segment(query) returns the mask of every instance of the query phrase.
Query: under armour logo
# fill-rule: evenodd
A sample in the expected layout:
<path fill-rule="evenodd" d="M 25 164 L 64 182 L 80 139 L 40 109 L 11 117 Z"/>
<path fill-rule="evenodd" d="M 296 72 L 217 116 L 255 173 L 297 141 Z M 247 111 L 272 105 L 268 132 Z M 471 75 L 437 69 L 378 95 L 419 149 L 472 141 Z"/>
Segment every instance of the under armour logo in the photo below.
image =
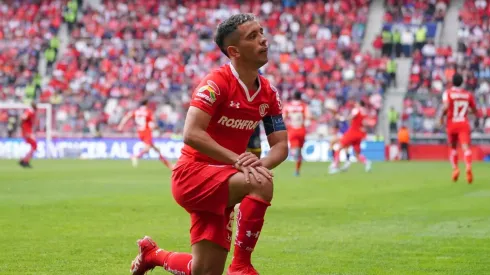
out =
<path fill-rule="evenodd" d="M 252 236 L 256 238 L 259 238 L 260 232 L 261 231 L 255 232 L 257 233 L 253 233 L 250 231 L 246 231 L 246 236 L 248 237 L 252 237 Z"/>
<path fill-rule="evenodd" d="M 238 109 L 239 107 L 240 109 L 240 103 L 238 102 L 234 103 L 236 102 L 232 101 L 230 103 L 230 107 L 234 107 Z"/>

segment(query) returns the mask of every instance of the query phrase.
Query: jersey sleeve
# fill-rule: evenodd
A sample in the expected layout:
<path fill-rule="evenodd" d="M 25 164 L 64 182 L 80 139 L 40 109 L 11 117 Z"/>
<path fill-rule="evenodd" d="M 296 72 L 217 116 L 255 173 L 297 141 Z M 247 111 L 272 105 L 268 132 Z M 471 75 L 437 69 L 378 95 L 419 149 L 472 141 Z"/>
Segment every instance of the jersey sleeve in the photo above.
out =
<path fill-rule="evenodd" d="M 443 93 L 442 96 L 443 103 L 447 103 L 448 102 L 448 98 L 447 91 Z"/>
<path fill-rule="evenodd" d="M 205 77 L 194 91 L 191 100 L 190 105 L 200 109 L 205 112 L 212 116 L 215 112 L 217 108 L 225 99 L 226 94 L 228 89 L 228 85 L 226 81 L 222 75 L 217 72 L 213 72 Z"/>
<path fill-rule="evenodd" d="M 360 110 L 357 108 L 353 108 L 351 112 L 351 116 L 354 117 L 355 117 L 359 114 Z"/>
<path fill-rule="evenodd" d="M 283 109 L 278 90 L 274 86 L 270 85 L 271 91 L 270 109 L 267 115 L 262 119 L 266 135 L 272 134 L 273 132 L 286 130 L 286 128 L 283 117 Z"/>
<path fill-rule="evenodd" d="M 270 104 L 271 108 L 267 115 L 271 116 L 282 115 L 283 109 L 282 103 L 280 99 L 279 91 L 272 85 L 270 85 L 270 86 L 272 93 L 271 100 Z"/>

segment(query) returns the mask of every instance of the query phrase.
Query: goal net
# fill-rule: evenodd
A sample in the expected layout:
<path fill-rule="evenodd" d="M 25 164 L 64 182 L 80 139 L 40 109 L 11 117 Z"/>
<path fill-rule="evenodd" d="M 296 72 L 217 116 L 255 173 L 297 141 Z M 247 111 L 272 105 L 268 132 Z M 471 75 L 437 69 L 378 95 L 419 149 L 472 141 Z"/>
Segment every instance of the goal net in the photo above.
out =
<path fill-rule="evenodd" d="M 52 115 L 53 117 L 52 109 L 52 105 L 48 103 L 37 103 L 37 107 L 38 111 L 37 119 L 41 119 L 40 123 L 45 133 L 44 138 L 36 135 L 36 139 L 40 140 L 44 140 L 46 144 L 47 149 L 52 143 L 52 136 L 53 132 L 52 125 Z M 21 112 L 26 109 L 30 108 L 30 104 L 18 103 L 0 103 L 0 112 L 5 111 L 15 111 L 15 110 L 19 111 L 18 119 L 17 123 L 20 124 Z M 46 158 L 51 158 L 49 151 L 51 150 L 46 150 Z M 4 158 L 6 156 L 0 156 L 0 158 Z"/>

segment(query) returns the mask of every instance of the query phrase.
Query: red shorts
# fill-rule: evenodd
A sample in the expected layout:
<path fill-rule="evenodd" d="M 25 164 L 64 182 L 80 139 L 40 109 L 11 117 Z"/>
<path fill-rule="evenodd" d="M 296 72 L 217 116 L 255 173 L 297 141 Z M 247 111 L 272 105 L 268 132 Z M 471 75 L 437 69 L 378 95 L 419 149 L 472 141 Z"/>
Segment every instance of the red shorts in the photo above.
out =
<path fill-rule="evenodd" d="M 360 145 L 366 135 L 366 133 L 361 131 L 347 131 L 343 136 L 340 141 L 341 146 L 345 148 L 345 147 L 352 146 L 355 152 L 360 152 Z"/>
<path fill-rule="evenodd" d="M 290 146 L 292 149 L 302 148 L 305 142 L 306 132 L 307 131 L 303 128 L 304 129 L 289 129 L 288 131 L 288 135 Z"/>
<path fill-rule="evenodd" d="M 206 240 L 216 243 L 229 251 L 231 242 L 232 232 L 232 227 L 233 207 L 227 209 L 229 193 L 228 179 L 238 171 L 230 165 L 212 165 L 208 163 L 179 160 L 174 169 L 172 175 L 172 194 L 177 203 L 190 213 L 191 219 L 191 228 L 190 230 L 191 244 Z"/>
<path fill-rule="evenodd" d="M 32 133 L 22 133 L 22 135 L 26 143 L 30 144 L 33 150 L 36 150 L 37 148 L 37 143 Z"/>
<path fill-rule="evenodd" d="M 447 130 L 448 143 L 451 145 L 451 144 L 455 144 L 459 142 L 461 144 L 470 144 L 471 142 L 471 128 L 468 124 L 464 123 L 466 124 L 458 124 L 448 125 Z"/>
<path fill-rule="evenodd" d="M 142 132 L 138 132 L 139 138 L 142 142 L 148 145 L 153 145 L 153 142 L 152 135 L 151 131 L 144 131 Z"/>

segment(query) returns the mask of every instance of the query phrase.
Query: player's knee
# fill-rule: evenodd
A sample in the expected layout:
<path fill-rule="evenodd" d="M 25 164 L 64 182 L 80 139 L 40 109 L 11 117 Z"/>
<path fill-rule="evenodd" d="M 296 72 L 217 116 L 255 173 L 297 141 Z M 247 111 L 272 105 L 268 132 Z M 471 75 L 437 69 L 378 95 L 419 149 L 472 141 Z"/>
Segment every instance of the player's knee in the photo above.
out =
<path fill-rule="evenodd" d="M 36 150 L 37 148 L 37 143 L 35 142 L 31 142 L 31 144 L 32 150 Z"/>
<path fill-rule="evenodd" d="M 265 201 L 271 202 L 273 198 L 273 182 L 271 181 L 267 181 L 265 182 L 260 183 L 262 184 L 255 185 L 251 192 L 248 194 L 250 195 L 261 199 Z"/>

